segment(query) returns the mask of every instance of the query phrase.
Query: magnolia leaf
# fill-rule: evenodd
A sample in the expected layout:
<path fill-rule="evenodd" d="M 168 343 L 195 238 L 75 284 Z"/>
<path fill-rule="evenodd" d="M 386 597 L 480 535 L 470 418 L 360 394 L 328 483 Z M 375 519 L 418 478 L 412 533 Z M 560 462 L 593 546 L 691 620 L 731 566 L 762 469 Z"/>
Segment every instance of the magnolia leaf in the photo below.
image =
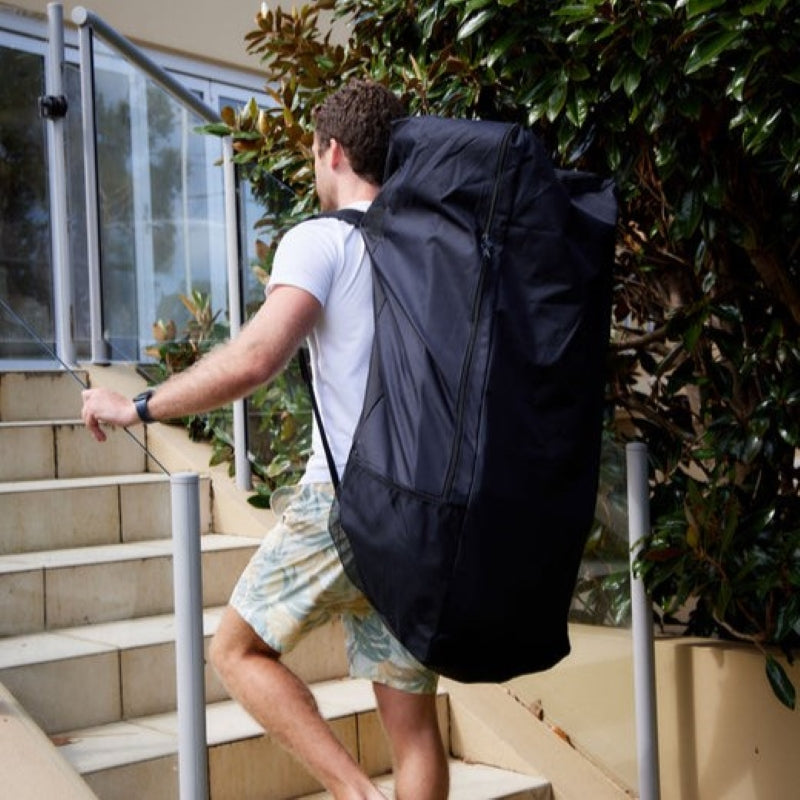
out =
<path fill-rule="evenodd" d="M 493 0 L 468 0 L 465 6 L 465 12 L 470 13 L 486 6 L 495 1 Z"/>
<path fill-rule="evenodd" d="M 266 474 L 271 478 L 275 478 L 288 471 L 292 468 L 291 462 L 284 456 L 278 456 L 271 461 L 266 470 Z"/>
<path fill-rule="evenodd" d="M 780 702 L 790 709 L 794 710 L 796 702 L 796 691 L 794 686 L 783 667 L 773 656 L 769 655 L 766 658 L 766 674 L 773 691 Z"/>
<path fill-rule="evenodd" d="M 686 4 L 687 12 L 687 17 L 690 19 L 706 13 L 714 9 L 725 5 L 728 0 L 687 0 Z"/>
<path fill-rule="evenodd" d="M 744 129 L 743 136 L 743 142 L 746 150 L 753 153 L 757 153 L 770 137 L 778 120 L 783 112 L 783 108 L 777 108 L 770 115 L 765 118 L 754 119 L 751 124 Z"/>
<path fill-rule="evenodd" d="M 652 39 L 652 27 L 648 24 L 642 24 L 637 27 L 633 35 L 631 42 L 634 51 L 639 58 L 646 60 Z"/>
<path fill-rule="evenodd" d="M 566 112 L 568 120 L 577 128 L 581 128 L 586 120 L 589 108 L 586 98 L 576 92 L 572 92 L 566 105 Z"/>
<path fill-rule="evenodd" d="M 793 632 L 800 633 L 800 595 L 795 593 L 787 603 L 781 606 L 776 616 L 773 638 L 774 641 L 780 642 Z"/>
<path fill-rule="evenodd" d="M 481 28 L 495 16 L 494 10 L 484 10 L 467 19 L 460 27 L 457 34 L 457 40 L 463 40 L 469 38 Z"/>
<path fill-rule="evenodd" d="M 199 130 L 204 133 L 219 136 L 225 136 L 230 135 L 231 131 L 228 125 L 224 123 L 214 123 L 202 126 Z"/>
<path fill-rule="evenodd" d="M 254 507 L 260 509 L 268 509 L 270 506 L 270 496 L 259 492 L 248 497 L 247 502 Z"/>
<path fill-rule="evenodd" d="M 741 7 L 740 12 L 743 16 L 760 15 L 765 14 L 772 2 L 772 0 L 757 0 L 756 2 L 752 2 Z"/>
<path fill-rule="evenodd" d="M 243 116 L 248 119 L 254 121 L 257 119 L 259 111 L 258 105 L 255 99 L 251 97 L 243 110 Z"/>
<path fill-rule="evenodd" d="M 623 85 L 623 89 L 628 97 L 632 96 L 640 84 L 641 80 L 641 67 L 637 65 L 630 68 L 625 74 Z"/>
<path fill-rule="evenodd" d="M 502 36 L 495 42 L 491 45 L 486 60 L 487 67 L 493 66 L 501 57 L 505 56 L 511 46 L 519 42 L 519 35 L 517 31 L 512 29 Z"/>
<path fill-rule="evenodd" d="M 724 32 L 714 36 L 705 38 L 693 49 L 688 58 L 684 68 L 686 74 L 691 74 L 710 64 L 722 53 L 733 46 L 742 37 L 738 30 Z"/>
<path fill-rule="evenodd" d="M 584 81 L 589 79 L 592 73 L 586 65 L 582 62 L 571 62 L 568 66 L 568 74 L 570 79 L 574 81 Z"/>
<path fill-rule="evenodd" d="M 566 82 L 558 84 L 548 98 L 546 115 L 548 120 L 552 122 L 558 117 L 566 102 L 568 86 Z"/>

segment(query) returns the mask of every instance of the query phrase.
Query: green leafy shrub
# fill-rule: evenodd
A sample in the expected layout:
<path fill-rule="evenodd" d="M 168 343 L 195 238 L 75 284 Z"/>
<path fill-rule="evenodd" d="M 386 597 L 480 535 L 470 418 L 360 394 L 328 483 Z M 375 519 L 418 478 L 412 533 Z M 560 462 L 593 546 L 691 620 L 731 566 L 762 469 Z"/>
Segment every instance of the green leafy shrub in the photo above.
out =
<path fill-rule="evenodd" d="M 160 383 L 173 374 L 189 368 L 215 345 L 227 338 L 229 331 L 228 326 L 218 321 L 219 313 L 212 310 L 209 296 L 194 289 L 189 296 L 180 294 L 179 298 L 190 316 L 180 337 L 174 320 L 158 320 L 151 326 L 155 344 L 145 349 L 145 353 L 155 361 L 142 366 L 141 370 L 151 384 Z M 184 425 L 193 441 L 212 441 L 219 438 L 214 432 L 221 432 L 230 426 L 230 412 L 224 408 L 204 415 L 190 415 L 177 421 Z M 214 464 L 225 458 L 221 447 L 215 447 Z"/>
<path fill-rule="evenodd" d="M 256 477 L 255 494 L 248 500 L 255 506 L 266 507 L 272 492 L 280 486 L 295 483 L 302 472 L 310 447 L 310 400 L 296 366 L 292 366 L 268 386 L 259 388 L 249 399 L 247 409 L 250 426 L 248 460 Z M 159 320 L 153 326 L 154 345 L 146 349 L 146 353 L 154 359 L 153 363 L 142 366 L 142 371 L 150 383 L 160 383 L 174 373 L 187 369 L 212 348 L 229 337 L 229 327 L 217 321 L 220 311 L 212 312 L 209 295 L 194 290 L 190 296 L 179 295 L 190 316 L 184 330 L 178 337 L 176 322 Z M 201 414 L 187 416 L 175 421 L 185 427 L 192 440 L 209 442 L 212 447 L 211 466 L 227 462 L 232 472 L 234 451 L 231 406 Z"/>
<path fill-rule="evenodd" d="M 259 14 L 246 46 L 261 59 L 274 107 L 228 110 L 219 132 L 233 132 L 241 161 L 252 166 L 255 183 L 275 173 L 297 193 L 293 217 L 313 209 L 309 112 L 320 99 L 350 77 L 369 75 L 399 92 L 412 112 L 499 119 L 534 126 L 561 165 L 614 175 L 621 197 L 609 387 L 609 429 L 619 442 L 640 437 L 648 443 L 652 469 L 652 531 L 637 565 L 666 620 L 683 609 L 685 632 L 747 640 L 765 652 L 768 678 L 780 701 L 793 708 L 796 694 L 775 653 L 781 649 L 790 661 L 800 633 L 800 274 L 800 106 L 794 102 L 800 82 L 800 4 L 786 0 L 757 0 L 735 4 L 717 0 L 637 0 L 435 0 L 413 3 L 397 0 L 320 0 L 300 9 Z M 346 43 L 320 31 L 319 13 L 330 10 L 348 21 Z"/>

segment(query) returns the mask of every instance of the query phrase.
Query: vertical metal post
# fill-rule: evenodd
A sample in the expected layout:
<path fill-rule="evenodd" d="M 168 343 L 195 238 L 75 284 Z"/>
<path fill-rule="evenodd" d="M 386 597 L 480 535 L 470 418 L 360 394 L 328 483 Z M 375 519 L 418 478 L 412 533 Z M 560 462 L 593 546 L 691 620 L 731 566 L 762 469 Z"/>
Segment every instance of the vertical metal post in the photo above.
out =
<path fill-rule="evenodd" d="M 636 731 L 640 800 L 657 800 L 660 796 L 658 741 L 655 676 L 655 662 L 652 611 L 652 606 L 642 580 L 636 577 L 631 569 L 631 586 L 633 657 Z M 641 443 L 629 443 L 626 448 L 627 494 L 629 535 L 631 568 L 643 540 L 650 530 L 648 469 L 646 444 Z"/>
<path fill-rule="evenodd" d="M 67 196 L 67 177 L 65 147 L 65 125 L 64 113 L 47 113 L 46 118 L 50 217 L 52 250 L 55 342 L 56 353 L 61 361 L 69 365 L 75 365 L 75 351 L 72 328 L 72 288 L 69 247 Z M 61 98 L 65 97 L 63 77 L 64 51 L 63 7 L 61 3 L 53 2 L 47 5 L 49 38 L 45 82 L 45 91 L 48 98 Z"/>
<path fill-rule="evenodd" d="M 102 286 L 100 260 L 100 229 L 96 134 L 94 66 L 92 30 L 90 26 L 80 26 L 79 31 L 79 46 L 82 116 L 82 135 L 86 216 L 87 254 L 91 350 L 91 360 L 95 363 L 105 363 L 109 357 L 104 337 L 102 305 Z"/>
<path fill-rule="evenodd" d="M 178 473 L 171 476 L 174 595 L 176 634 L 176 669 L 178 738 L 179 796 L 181 800 L 205 800 L 208 796 L 208 772 L 205 709 L 204 662 L 202 619 L 202 581 L 200 539 L 199 484 L 197 473 Z"/>
<path fill-rule="evenodd" d="M 222 139 L 223 156 L 227 270 L 228 276 L 230 337 L 234 337 L 239 333 L 242 323 L 242 308 L 238 234 L 238 218 L 235 175 L 235 165 L 233 159 L 233 145 L 231 136 L 227 136 Z M 247 433 L 246 404 L 245 400 L 238 400 L 233 405 L 234 464 L 237 488 L 249 491 L 252 487 L 250 466 L 247 456 Z"/>

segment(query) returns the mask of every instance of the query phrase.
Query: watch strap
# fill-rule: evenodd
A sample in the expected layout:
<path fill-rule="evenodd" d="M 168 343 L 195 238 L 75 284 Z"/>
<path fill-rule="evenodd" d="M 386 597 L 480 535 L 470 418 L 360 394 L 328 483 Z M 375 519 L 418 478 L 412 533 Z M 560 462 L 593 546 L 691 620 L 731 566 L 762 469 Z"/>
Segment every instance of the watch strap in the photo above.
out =
<path fill-rule="evenodd" d="M 150 389 L 143 392 L 134 397 L 133 400 L 139 418 L 144 424 L 151 423 L 156 421 L 151 415 L 148 408 L 148 404 L 150 397 L 154 394 L 154 390 Z"/>

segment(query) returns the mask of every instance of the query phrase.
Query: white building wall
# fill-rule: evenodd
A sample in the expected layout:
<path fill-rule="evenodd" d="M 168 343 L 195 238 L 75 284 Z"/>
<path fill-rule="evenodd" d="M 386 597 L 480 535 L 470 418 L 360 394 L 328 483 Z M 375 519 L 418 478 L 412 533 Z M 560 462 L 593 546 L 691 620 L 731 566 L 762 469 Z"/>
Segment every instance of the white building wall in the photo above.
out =
<path fill-rule="evenodd" d="M 63 3 L 65 21 L 71 21 L 71 14 L 74 7 L 82 6 L 98 15 L 119 32 L 139 44 L 257 73 L 259 69 L 258 57 L 246 54 L 244 35 L 255 27 L 255 17 L 261 6 L 260 0 L 88 0 L 82 3 L 70 0 Z M 47 0 L 17 0 L 0 3 L 0 10 L 17 10 L 43 18 L 47 15 Z M 275 0 L 269 0 L 269 6 L 279 5 Z M 288 8 L 293 4 L 290 0 L 282 5 Z"/>

